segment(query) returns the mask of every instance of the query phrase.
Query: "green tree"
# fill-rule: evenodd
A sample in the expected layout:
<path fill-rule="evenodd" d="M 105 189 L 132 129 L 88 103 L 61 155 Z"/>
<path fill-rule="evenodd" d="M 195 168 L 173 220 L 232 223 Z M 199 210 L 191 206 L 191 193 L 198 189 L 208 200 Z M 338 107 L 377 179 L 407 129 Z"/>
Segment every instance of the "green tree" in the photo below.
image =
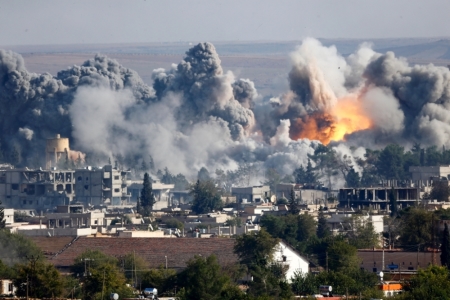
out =
<path fill-rule="evenodd" d="M 188 189 L 189 185 L 189 183 L 183 174 L 179 173 L 181 174 L 176 175 L 173 179 L 174 183 L 174 190 L 184 190 Z"/>
<path fill-rule="evenodd" d="M 71 268 L 72 273 L 78 278 L 81 278 L 83 289 L 84 299 L 100 299 L 105 300 L 109 299 L 110 293 L 118 293 L 122 299 L 124 298 L 132 296 L 132 290 L 126 286 L 126 279 L 123 272 L 120 271 L 118 266 L 123 262 L 114 257 L 109 256 L 98 250 L 87 250 L 79 255 L 74 261 L 74 263 Z"/>
<path fill-rule="evenodd" d="M 89 276 L 85 277 L 84 285 L 85 293 L 85 299 L 97 299 L 106 300 L 110 298 L 110 293 L 115 293 L 119 294 L 121 298 L 133 297 L 133 292 L 131 288 L 126 285 L 126 280 L 124 276 L 120 271 L 116 264 L 104 263 L 99 265 L 94 268 L 91 268 Z"/>
<path fill-rule="evenodd" d="M 359 295 L 361 292 L 361 296 L 367 296 L 362 299 L 381 298 L 382 296 L 382 292 L 378 290 L 377 292 L 374 287 L 378 282 L 378 279 L 376 273 L 368 272 L 363 270 L 355 269 L 352 270 L 342 271 L 336 271 L 322 272 L 317 275 L 316 279 L 318 283 L 325 285 L 331 285 L 333 288 L 333 294 L 339 294 L 343 295 L 348 293 L 350 295 Z"/>
<path fill-rule="evenodd" d="M 403 166 L 404 152 L 404 148 L 396 144 L 390 144 L 383 149 L 380 153 L 376 166 L 379 174 L 385 179 L 389 180 L 393 179 L 400 180 L 404 178 L 404 170 Z"/>
<path fill-rule="evenodd" d="M 6 221 L 4 215 L 4 208 L 5 207 L 1 206 L 2 202 L 0 200 L 0 230 L 5 228 L 5 223 Z"/>
<path fill-rule="evenodd" d="M 450 271 L 450 240 L 449 231 L 447 223 L 445 223 L 444 228 L 441 245 L 441 253 L 440 257 L 441 261 L 441 265 L 447 267 Z"/>
<path fill-rule="evenodd" d="M 198 172 L 197 178 L 198 180 L 203 181 L 211 180 L 210 174 L 208 170 L 204 167 L 202 167 Z"/>
<path fill-rule="evenodd" d="M 400 238 L 399 238 L 401 245 L 405 246 L 416 245 L 420 244 L 422 248 L 432 245 L 433 241 L 432 240 L 432 213 L 421 208 L 417 207 L 409 207 L 399 212 L 400 218 Z"/>
<path fill-rule="evenodd" d="M 317 233 L 317 237 L 321 239 L 328 237 L 330 235 L 330 231 L 327 224 L 327 219 L 322 209 L 320 211 L 319 209 L 318 220 Z"/>
<path fill-rule="evenodd" d="M 267 267 L 273 260 L 273 256 L 275 251 L 278 244 L 278 239 L 272 237 L 266 230 L 262 229 L 259 231 L 241 235 L 237 237 L 234 248 L 234 252 L 238 255 L 240 263 L 246 266 L 250 272 L 258 268 L 263 267 Z"/>
<path fill-rule="evenodd" d="M 253 278 L 249 283 L 249 294 L 256 297 L 260 297 L 264 295 L 271 297 L 268 299 L 290 299 L 292 292 L 285 278 L 286 266 L 278 263 L 274 262 L 273 257 L 275 251 L 278 244 L 278 239 L 273 237 L 262 228 L 260 231 L 242 235 L 236 238 L 234 250 L 238 256 L 241 264 L 246 267 L 248 274 Z"/>
<path fill-rule="evenodd" d="M 14 271 L 13 268 L 9 267 L 8 265 L 4 264 L 2 260 L 0 260 L 0 279 L 10 279 L 15 277 Z"/>
<path fill-rule="evenodd" d="M 416 275 L 404 284 L 404 293 L 394 298 L 397 299 L 420 300 L 425 299 L 435 300 L 442 299 L 450 299 L 450 285 L 449 272 L 447 268 L 432 265 L 425 269 L 419 269 Z"/>
<path fill-rule="evenodd" d="M 228 226 L 235 226 L 240 228 L 241 226 L 242 228 L 242 220 L 239 216 L 235 216 L 235 217 L 228 218 L 225 223 L 227 227 Z"/>
<path fill-rule="evenodd" d="M 306 179 L 306 171 L 302 164 L 300 167 L 294 170 L 293 175 L 295 183 L 299 184 L 303 184 L 307 182 Z"/>
<path fill-rule="evenodd" d="M 360 178 L 359 174 L 355 171 L 353 166 L 351 166 L 351 167 L 347 174 L 345 178 L 347 187 L 359 187 L 360 185 Z"/>
<path fill-rule="evenodd" d="M 294 189 L 292 188 L 290 193 L 289 204 L 289 213 L 294 215 L 298 215 L 300 211 L 297 205 L 297 201 L 296 201 Z"/>
<path fill-rule="evenodd" d="M 344 222 L 350 226 L 352 230 L 347 232 L 347 236 L 349 240 L 349 243 L 358 249 L 378 247 L 379 245 L 379 235 L 376 233 L 372 222 L 366 221 L 364 216 L 358 215 L 354 215 Z"/>
<path fill-rule="evenodd" d="M 316 165 L 316 169 L 320 170 L 322 177 L 325 177 L 328 183 L 328 188 L 332 189 L 331 188 L 331 180 L 332 176 L 337 175 L 339 167 L 339 161 L 337 157 L 336 152 L 333 148 L 329 147 L 319 144 L 315 150 L 314 155 L 310 156 Z M 309 167 L 307 165 L 307 174 L 308 172 Z"/>
<path fill-rule="evenodd" d="M 201 299 L 231 299 L 224 296 L 229 293 L 229 289 L 237 289 L 236 285 L 232 283 L 230 277 L 225 274 L 219 264 L 215 255 L 211 255 L 207 257 L 197 256 L 187 262 L 187 267 L 179 276 L 178 282 L 182 288 L 179 294 L 177 295 L 180 300 Z"/>
<path fill-rule="evenodd" d="M 0 251 L 0 260 L 9 265 L 10 266 L 17 263 L 24 263 L 29 262 L 27 258 L 34 257 L 41 257 L 41 251 L 35 244 L 32 240 L 27 237 L 20 234 L 12 233 L 8 230 L 0 230 L 0 249 L 7 249 L 7 251 Z"/>
<path fill-rule="evenodd" d="M 143 187 L 141 191 L 140 203 L 142 212 L 140 213 L 145 216 L 149 216 L 151 212 L 153 206 L 155 202 L 155 198 L 152 189 L 152 184 L 150 176 L 146 173 L 144 173 Z"/>
<path fill-rule="evenodd" d="M 177 277 L 176 279 L 177 274 L 175 270 L 171 269 L 165 269 L 162 265 L 156 269 L 152 269 L 148 271 L 143 274 L 142 279 L 141 285 L 144 287 L 157 287 L 159 294 L 168 294 L 173 295 L 175 292 Z"/>
<path fill-rule="evenodd" d="M 182 222 L 175 218 L 170 218 L 172 219 L 167 219 L 163 222 L 165 223 L 167 228 L 176 228 L 180 230 L 182 230 L 184 228 L 184 224 Z"/>
<path fill-rule="evenodd" d="M 293 277 L 291 279 L 291 287 L 295 295 L 301 295 L 306 296 L 316 294 L 318 291 L 318 287 L 323 283 L 317 282 L 316 275 L 312 273 L 307 273 L 295 272 Z"/>
<path fill-rule="evenodd" d="M 14 284 L 17 288 L 16 295 L 22 297 L 27 295 L 27 288 L 28 290 L 28 294 L 34 298 L 57 298 L 62 296 L 64 283 L 59 273 L 53 265 L 38 259 L 30 258 L 30 262 L 26 264 L 20 264 L 15 267 L 16 271 L 16 276 L 14 280 Z"/>
<path fill-rule="evenodd" d="M 190 191 L 191 196 L 192 194 L 193 200 L 192 205 L 192 209 L 195 213 L 200 214 L 208 213 L 214 210 L 218 210 L 222 208 L 223 204 L 219 190 L 216 187 L 213 181 L 209 180 L 203 181 L 197 180 L 196 184 L 191 186 Z"/>
<path fill-rule="evenodd" d="M 440 202 L 447 202 L 449 198 L 450 194 L 450 188 L 447 180 L 434 180 L 433 183 L 432 189 L 430 195 L 431 199 L 436 199 Z"/>
<path fill-rule="evenodd" d="M 148 264 L 143 258 L 138 255 L 134 253 L 129 253 L 120 259 L 119 264 L 122 264 L 123 273 L 128 281 L 132 283 L 133 286 L 138 287 L 140 282 L 142 282 L 143 275 L 148 269 Z"/>
<path fill-rule="evenodd" d="M 311 184 L 315 184 L 317 181 L 317 177 L 315 173 L 314 174 L 314 169 L 312 166 L 311 161 L 308 157 L 308 161 L 305 174 L 305 182 Z"/>
<path fill-rule="evenodd" d="M 109 256 L 98 250 L 86 250 L 75 258 L 74 262 L 71 267 L 71 273 L 78 277 L 88 276 L 92 269 L 98 268 L 104 264 L 112 264 L 116 265 L 120 262 L 116 258 Z"/>
<path fill-rule="evenodd" d="M 393 186 L 390 191 L 388 196 L 389 200 L 391 213 L 391 217 L 393 217 L 397 216 L 398 210 L 397 200 L 396 191 Z"/>
<path fill-rule="evenodd" d="M 342 240 L 338 240 L 331 243 L 327 249 L 328 255 L 328 265 L 330 270 L 337 271 L 341 271 L 346 272 L 357 269 L 359 265 L 359 260 L 357 254 L 357 248 Z"/>

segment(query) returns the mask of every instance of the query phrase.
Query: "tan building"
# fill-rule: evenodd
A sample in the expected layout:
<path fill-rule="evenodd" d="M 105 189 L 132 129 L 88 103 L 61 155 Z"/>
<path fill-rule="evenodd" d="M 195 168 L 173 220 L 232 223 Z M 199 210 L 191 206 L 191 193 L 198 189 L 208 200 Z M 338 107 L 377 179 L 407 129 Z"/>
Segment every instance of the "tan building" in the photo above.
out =
<path fill-rule="evenodd" d="M 270 187 L 264 185 L 262 186 L 240 187 L 233 187 L 232 190 L 232 196 L 236 197 L 236 201 L 237 203 L 260 202 L 270 197 L 271 192 L 270 191 Z"/>

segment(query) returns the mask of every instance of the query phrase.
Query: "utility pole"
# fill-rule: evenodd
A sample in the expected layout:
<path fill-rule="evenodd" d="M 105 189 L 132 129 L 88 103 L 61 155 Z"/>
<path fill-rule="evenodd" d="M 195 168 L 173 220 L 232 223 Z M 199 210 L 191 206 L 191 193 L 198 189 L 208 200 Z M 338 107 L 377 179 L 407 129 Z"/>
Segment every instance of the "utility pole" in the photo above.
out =
<path fill-rule="evenodd" d="M 432 265 L 436 265 L 436 261 L 435 244 L 434 227 L 434 214 L 432 214 L 432 222 L 431 226 L 432 236 Z"/>
<path fill-rule="evenodd" d="M 418 245 L 417 254 L 417 264 L 416 269 L 418 269 L 419 265 L 419 254 L 420 244 Z"/>
<path fill-rule="evenodd" d="M 326 252 L 326 270 L 328 273 L 328 252 Z"/>

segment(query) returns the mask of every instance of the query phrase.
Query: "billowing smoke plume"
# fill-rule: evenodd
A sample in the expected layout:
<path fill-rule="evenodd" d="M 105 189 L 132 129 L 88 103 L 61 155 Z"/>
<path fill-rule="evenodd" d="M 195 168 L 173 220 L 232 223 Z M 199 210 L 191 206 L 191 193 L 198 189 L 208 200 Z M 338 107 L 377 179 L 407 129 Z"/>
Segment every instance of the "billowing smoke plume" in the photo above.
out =
<path fill-rule="evenodd" d="M 72 148 L 87 154 L 87 159 L 102 164 L 110 158 L 120 157 L 125 165 L 131 167 L 141 160 L 148 160 L 151 154 L 157 168 L 168 167 L 171 171 L 188 175 L 196 174 L 200 168 L 234 170 L 243 165 L 252 165 L 254 170 L 259 170 L 251 183 L 261 183 L 266 168 L 272 168 L 283 174 L 292 174 L 294 169 L 307 163 L 308 157 L 320 143 L 335 143 L 334 148 L 341 159 L 349 159 L 356 168 L 355 158 L 364 156 L 363 147 L 380 147 L 393 141 L 409 145 L 416 141 L 426 145 L 450 145 L 450 73 L 448 69 L 434 66 L 409 66 L 407 62 L 391 53 L 379 54 L 363 44 L 353 55 L 342 57 L 335 47 L 325 47 L 313 39 L 306 39 L 292 55 L 292 68 L 288 75 L 289 89 L 283 94 L 269 100 L 258 94 L 253 82 L 248 79 L 236 79 L 231 72 L 224 72 L 217 52 L 211 43 L 201 43 L 188 50 L 183 60 L 169 70 L 159 69 L 153 70 L 153 86 L 146 85 L 137 73 L 104 56 L 97 56 L 80 66 L 74 66 L 55 75 L 28 73 L 21 56 L 12 52 L 0 50 L 0 140 L 4 149 L 18 149 L 25 165 L 35 161 L 37 152 L 43 157 L 45 139 L 58 133 L 71 139 Z"/>

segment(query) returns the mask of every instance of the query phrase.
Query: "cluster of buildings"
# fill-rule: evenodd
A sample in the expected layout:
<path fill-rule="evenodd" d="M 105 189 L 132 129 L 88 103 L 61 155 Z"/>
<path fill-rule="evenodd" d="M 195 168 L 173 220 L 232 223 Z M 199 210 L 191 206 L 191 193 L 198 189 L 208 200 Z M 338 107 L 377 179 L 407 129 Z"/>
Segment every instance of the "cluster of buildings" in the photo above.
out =
<path fill-rule="evenodd" d="M 88 249 L 97 249 L 120 258 L 132 251 L 146 259 L 150 265 L 158 266 L 163 262 L 170 268 L 179 269 L 184 267 L 187 260 L 197 254 L 208 255 L 215 253 L 224 262 L 236 262 L 237 258 L 233 252 L 234 235 L 260 230 L 258 223 L 261 217 L 266 214 L 283 215 L 288 213 L 289 205 L 279 199 L 288 199 L 294 194 L 301 214 L 309 214 L 317 218 L 319 210 L 328 214 L 327 223 L 331 232 L 337 234 L 350 230 L 357 225 L 372 224 L 375 232 L 381 235 L 386 229 L 382 218 L 390 211 L 389 195 L 394 195 L 399 209 L 421 202 L 424 194 L 430 192 L 432 181 L 448 181 L 450 177 L 450 166 L 430 167 L 411 167 L 412 180 L 406 182 L 386 181 L 375 187 L 344 188 L 334 191 L 308 188 L 299 184 L 281 183 L 276 186 L 276 191 L 271 191 L 269 186 L 232 187 L 231 195 L 221 199 L 228 205 L 222 211 L 204 215 L 194 215 L 190 210 L 191 197 L 188 191 L 176 191 L 173 184 L 164 184 L 155 180 L 152 185 L 156 200 L 153 220 L 141 218 L 134 210 L 142 188 L 142 181 L 131 180 L 129 171 L 116 169 L 109 165 L 71 170 L 65 170 L 57 167 L 70 154 L 68 139 L 57 136 L 47 141 L 46 154 L 46 169 L 32 170 L 0 166 L 0 200 L 5 208 L 6 225 L 13 231 L 32 237 L 51 262 L 61 270 L 67 269 L 78 254 Z M 395 270 L 416 271 L 418 267 L 428 265 L 432 259 L 431 254 L 400 254 L 397 250 L 391 249 L 381 252 L 374 249 L 361 249 L 359 253 L 361 260 L 361 268 L 375 272 L 390 270 L 387 265 L 398 266 Z M 275 259 L 288 267 L 288 275 L 300 270 L 304 273 L 310 271 L 310 262 L 282 240 L 277 248 Z M 447 208 L 450 204 L 432 201 L 426 204 Z M 372 213 L 355 217 L 355 212 L 363 209 Z M 158 229 L 154 224 L 155 219 L 159 220 Z M 182 229 L 172 224 L 183 224 Z M 129 242 L 130 237 L 134 239 L 133 244 Z"/>

